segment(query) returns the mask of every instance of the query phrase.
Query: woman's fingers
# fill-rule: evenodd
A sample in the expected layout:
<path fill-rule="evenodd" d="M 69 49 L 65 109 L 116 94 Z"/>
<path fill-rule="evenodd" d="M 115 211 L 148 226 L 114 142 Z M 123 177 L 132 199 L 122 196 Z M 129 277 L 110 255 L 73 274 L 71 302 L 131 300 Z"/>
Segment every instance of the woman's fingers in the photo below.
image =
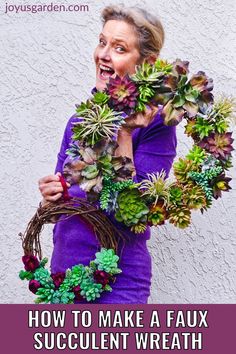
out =
<path fill-rule="evenodd" d="M 52 196 L 48 196 L 45 198 L 47 201 L 54 202 L 61 198 L 62 197 L 62 193 L 58 193 Z"/>
<path fill-rule="evenodd" d="M 59 175 L 60 176 L 58 173 L 54 175 L 49 175 L 41 178 L 38 183 L 40 184 L 47 183 L 55 181 L 60 181 Z"/>
<path fill-rule="evenodd" d="M 57 174 L 53 175 L 49 175 L 42 178 L 38 181 L 39 189 L 41 194 L 45 200 L 50 201 L 55 201 L 59 199 L 62 195 L 63 189 L 60 179 L 61 174 L 59 171 Z M 66 182 L 68 189 L 71 185 L 67 182 Z"/>

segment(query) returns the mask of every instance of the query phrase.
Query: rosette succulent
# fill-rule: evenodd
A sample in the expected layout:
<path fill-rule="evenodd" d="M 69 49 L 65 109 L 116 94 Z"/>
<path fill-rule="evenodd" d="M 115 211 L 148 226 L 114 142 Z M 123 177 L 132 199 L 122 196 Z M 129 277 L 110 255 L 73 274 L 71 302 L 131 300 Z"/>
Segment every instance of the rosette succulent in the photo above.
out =
<path fill-rule="evenodd" d="M 234 140 L 232 137 L 232 132 L 228 132 L 223 134 L 215 133 L 210 134 L 210 135 L 202 140 L 199 144 L 199 146 L 208 151 L 216 158 L 224 160 L 228 158 L 231 154 L 232 151 L 234 150 L 232 144 Z"/>
<path fill-rule="evenodd" d="M 136 188 L 131 189 L 125 189 L 118 195 L 117 200 L 117 209 L 115 215 L 116 220 L 123 223 L 127 226 L 132 226 L 137 224 L 141 222 L 146 222 L 149 209 L 146 205 L 142 197 L 140 191 Z"/>
<path fill-rule="evenodd" d="M 186 206 L 190 209 L 201 209 L 205 207 L 206 205 L 206 196 L 204 191 L 200 185 L 187 184 L 189 185 L 185 186 L 183 196 L 183 201 Z"/>
<path fill-rule="evenodd" d="M 122 111 L 126 113 L 126 114 L 130 114 L 134 109 L 136 105 L 137 100 L 138 92 L 136 84 L 132 81 L 128 75 L 127 75 L 122 78 L 121 78 L 117 75 L 114 79 L 112 78 L 109 79 L 109 83 L 107 86 L 107 91 L 110 96 L 109 102 L 109 106 L 115 110 L 118 111 Z"/>
<path fill-rule="evenodd" d="M 151 205 L 150 210 L 148 216 L 148 224 L 151 226 L 155 226 L 164 224 L 166 219 L 167 215 L 166 209 L 163 202 L 159 202 L 155 204 L 153 204 Z"/>
<path fill-rule="evenodd" d="M 180 228 L 185 228 L 189 226 L 191 221 L 191 213 L 188 207 L 182 205 L 180 206 L 172 206 L 168 208 L 168 218 L 169 222 Z"/>
<path fill-rule="evenodd" d="M 180 158 L 178 161 L 173 164 L 174 173 L 176 178 L 179 183 L 184 184 L 188 183 L 189 179 L 190 179 L 189 174 L 189 172 L 194 171 L 198 171 L 199 169 L 198 165 L 194 163 L 194 162 L 187 159 Z"/>
<path fill-rule="evenodd" d="M 230 180 L 231 182 L 231 178 L 225 176 L 225 173 L 221 173 L 221 174 L 214 178 L 210 181 L 210 186 L 213 190 L 213 196 L 216 200 L 217 199 L 222 196 L 222 191 L 228 191 L 232 188 L 229 185 Z"/>
<path fill-rule="evenodd" d="M 93 301 L 101 296 L 102 288 L 102 284 L 94 282 L 92 279 L 87 278 L 80 284 L 81 289 L 80 293 L 88 302 Z"/>
<path fill-rule="evenodd" d="M 102 248 L 101 251 L 96 253 L 96 258 L 94 262 L 97 266 L 98 270 L 104 271 L 111 274 L 112 275 L 120 273 L 121 271 L 118 267 L 118 262 L 119 258 L 115 253 L 113 249 L 109 249 L 109 250 Z"/>
<path fill-rule="evenodd" d="M 200 147 L 196 145 L 189 151 L 189 152 L 186 156 L 187 159 L 191 161 L 197 165 L 201 164 L 205 159 L 206 157 L 206 152 Z"/>
<path fill-rule="evenodd" d="M 117 142 L 103 139 L 96 143 L 93 148 L 84 144 L 79 144 L 79 151 L 80 157 L 74 160 L 67 162 L 64 167 L 63 172 L 66 179 L 71 185 L 79 183 L 81 188 L 86 192 L 88 197 L 92 194 L 93 200 L 97 200 L 103 187 L 103 178 L 108 177 L 111 179 L 115 179 L 115 182 L 122 181 L 131 178 L 134 168 L 133 162 L 130 158 L 121 156 L 115 156 L 115 151 L 118 146 Z"/>

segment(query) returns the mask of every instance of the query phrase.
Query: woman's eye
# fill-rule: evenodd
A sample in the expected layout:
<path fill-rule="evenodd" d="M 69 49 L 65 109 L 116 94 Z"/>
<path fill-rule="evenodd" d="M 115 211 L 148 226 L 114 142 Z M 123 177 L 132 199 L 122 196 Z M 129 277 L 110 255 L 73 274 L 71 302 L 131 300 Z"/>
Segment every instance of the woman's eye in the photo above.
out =
<path fill-rule="evenodd" d="M 103 39 L 99 39 L 99 44 L 103 46 L 104 44 L 105 46 L 105 41 Z"/>
<path fill-rule="evenodd" d="M 116 49 L 118 52 L 124 52 L 125 50 L 126 49 L 120 46 L 117 46 Z"/>

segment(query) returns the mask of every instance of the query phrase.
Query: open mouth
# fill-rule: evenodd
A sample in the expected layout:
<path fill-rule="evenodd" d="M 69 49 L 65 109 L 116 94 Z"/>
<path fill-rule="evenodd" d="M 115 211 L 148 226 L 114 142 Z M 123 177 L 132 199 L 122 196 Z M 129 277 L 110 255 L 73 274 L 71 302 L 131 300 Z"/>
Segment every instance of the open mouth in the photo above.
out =
<path fill-rule="evenodd" d="M 106 80 L 114 74 L 116 72 L 113 69 L 104 65 L 101 65 L 100 63 L 99 68 L 99 75 L 101 79 Z"/>

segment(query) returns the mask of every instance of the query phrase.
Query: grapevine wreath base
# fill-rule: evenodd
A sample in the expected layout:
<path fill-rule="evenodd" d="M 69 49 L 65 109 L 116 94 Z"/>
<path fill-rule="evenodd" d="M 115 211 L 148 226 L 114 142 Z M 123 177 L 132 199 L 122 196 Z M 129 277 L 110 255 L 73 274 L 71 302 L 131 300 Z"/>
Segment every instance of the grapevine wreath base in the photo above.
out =
<path fill-rule="evenodd" d="M 26 270 L 20 272 L 21 279 L 29 279 L 29 289 L 38 295 L 36 302 L 70 303 L 77 299 L 95 300 L 104 291 L 111 291 L 110 284 L 121 271 L 118 266 L 117 244 L 126 238 L 117 231 L 103 211 L 114 216 L 116 220 L 141 236 L 148 226 L 163 225 L 167 220 L 175 226 L 182 228 L 188 227 L 191 222 L 191 211 L 197 209 L 202 212 L 210 207 L 213 200 L 222 196 L 222 192 L 231 190 L 229 183 L 231 178 L 226 176 L 226 172 L 232 165 L 233 135 L 228 129 L 234 113 L 234 100 L 230 98 L 213 99 L 213 81 L 202 71 L 189 77 L 189 63 L 178 59 L 172 63 L 159 59 L 152 65 L 145 62 L 137 68 L 133 76 L 110 78 L 106 89 L 102 92 L 94 90 L 91 98 L 76 107 L 77 121 L 73 123 L 72 143 L 67 151 L 68 159 L 64 166 L 63 175 L 71 185 L 78 184 L 86 193 L 87 200 L 69 199 L 65 181 L 61 180 L 64 190 L 64 202 L 39 208 L 22 237 L 24 253 L 23 262 Z M 116 139 L 118 130 L 126 123 L 126 117 L 144 110 L 149 103 L 159 108 L 159 113 L 165 125 L 176 125 L 185 120 L 185 134 L 193 139 L 193 146 L 185 158 L 180 158 L 173 166 L 175 181 L 168 180 L 164 171 L 148 174 L 146 179 L 136 184 L 133 179 L 134 166 L 130 158 L 116 155 L 117 144 Z M 67 217 L 77 214 L 92 225 L 101 245 L 101 251 L 97 253 L 89 266 L 77 265 L 65 273 L 51 274 L 44 268 L 46 261 L 42 256 L 39 239 L 43 223 L 51 222 L 52 218 L 63 214 Z M 40 261 L 36 258 L 38 254 Z"/>
<path fill-rule="evenodd" d="M 118 262 L 119 258 L 116 254 L 119 245 L 124 243 L 125 236 L 117 230 L 104 213 L 89 203 L 85 199 L 79 198 L 72 198 L 66 201 L 62 201 L 57 203 L 49 203 L 44 206 L 40 206 L 35 214 L 29 223 L 23 236 L 21 233 L 22 243 L 25 254 L 22 258 L 25 269 L 20 271 L 19 275 L 22 280 L 27 279 L 29 282 L 29 289 L 38 296 L 35 301 L 37 303 L 73 303 L 75 300 L 80 301 L 86 300 L 89 302 L 94 300 L 100 296 L 102 292 L 112 290 L 111 285 L 115 280 L 115 276 L 122 271 L 118 268 Z M 89 267 L 81 264 L 73 266 L 64 273 L 60 272 L 55 274 L 50 274 L 46 268 L 47 258 L 42 258 L 42 252 L 40 242 L 40 235 L 44 224 L 61 221 L 57 218 L 63 215 L 63 219 L 77 215 L 91 225 L 94 229 L 95 234 L 101 246 L 101 250 L 95 254 L 95 259 L 90 261 Z"/>

